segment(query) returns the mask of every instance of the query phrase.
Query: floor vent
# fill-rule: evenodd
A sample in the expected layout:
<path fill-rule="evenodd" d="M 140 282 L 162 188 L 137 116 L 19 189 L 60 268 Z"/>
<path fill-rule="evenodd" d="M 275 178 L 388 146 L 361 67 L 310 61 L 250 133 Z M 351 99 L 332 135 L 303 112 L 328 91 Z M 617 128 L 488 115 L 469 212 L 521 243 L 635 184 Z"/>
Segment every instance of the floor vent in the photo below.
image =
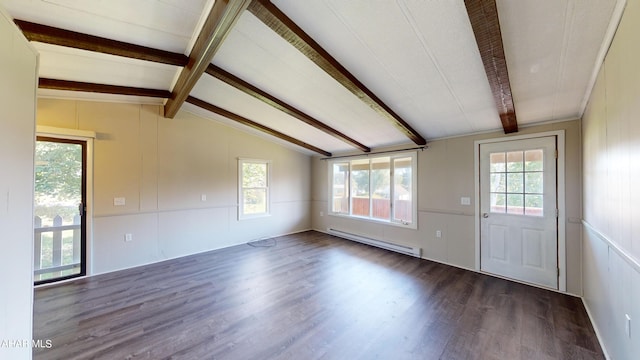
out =
<path fill-rule="evenodd" d="M 394 244 L 387 242 L 358 235 L 331 228 L 328 228 L 327 231 L 329 234 L 333 235 L 350 240 L 373 246 L 420 258 L 421 256 L 421 248 L 412 247 Z"/>

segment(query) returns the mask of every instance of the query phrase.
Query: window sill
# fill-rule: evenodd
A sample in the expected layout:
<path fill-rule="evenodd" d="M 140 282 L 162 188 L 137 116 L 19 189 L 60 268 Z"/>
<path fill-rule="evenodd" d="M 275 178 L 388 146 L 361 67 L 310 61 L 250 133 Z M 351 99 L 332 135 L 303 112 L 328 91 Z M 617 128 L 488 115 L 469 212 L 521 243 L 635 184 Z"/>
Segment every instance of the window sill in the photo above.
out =
<path fill-rule="evenodd" d="M 414 223 L 405 224 L 398 222 L 394 222 L 386 220 L 377 219 L 373 218 L 356 216 L 352 215 L 347 215 L 336 213 L 328 212 L 328 215 L 340 218 L 366 222 L 384 225 L 387 225 L 400 228 L 408 229 L 417 230 L 417 223 L 413 222 Z"/>
<path fill-rule="evenodd" d="M 269 212 L 269 214 L 247 215 L 243 215 L 238 217 L 238 219 L 239 221 L 255 219 L 271 217 L 272 216 Z"/>

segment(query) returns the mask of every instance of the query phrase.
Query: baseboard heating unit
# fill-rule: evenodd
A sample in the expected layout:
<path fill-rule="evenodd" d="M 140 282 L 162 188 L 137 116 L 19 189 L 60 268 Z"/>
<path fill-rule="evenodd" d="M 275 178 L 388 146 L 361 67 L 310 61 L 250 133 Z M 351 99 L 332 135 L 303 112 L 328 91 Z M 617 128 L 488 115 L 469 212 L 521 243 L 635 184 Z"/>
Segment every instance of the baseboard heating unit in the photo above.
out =
<path fill-rule="evenodd" d="M 421 256 L 421 248 L 412 247 L 394 244 L 380 240 L 374 239 L 367 237 L 343 231 L 331 228 L 328 228 L 327 231 L 329 234 L 337 236 L 346 239 L 369 245 L 377 247 L 420 258 Z"/>

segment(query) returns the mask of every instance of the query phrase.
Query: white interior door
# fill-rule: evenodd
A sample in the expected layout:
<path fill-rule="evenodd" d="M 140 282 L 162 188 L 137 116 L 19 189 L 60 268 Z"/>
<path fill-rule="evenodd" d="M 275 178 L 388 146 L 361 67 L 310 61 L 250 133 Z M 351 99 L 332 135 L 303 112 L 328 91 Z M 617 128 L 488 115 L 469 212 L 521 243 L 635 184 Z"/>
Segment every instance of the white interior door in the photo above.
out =
<path fill-rule="evenodd" d="M 556 136 L 538 138 L 481 144 L 480 149 L 480 195 L 481 225 L 480 229 L 481 253 L 481 271 L 551 288 L 558 289 L 557 190 Z"/>

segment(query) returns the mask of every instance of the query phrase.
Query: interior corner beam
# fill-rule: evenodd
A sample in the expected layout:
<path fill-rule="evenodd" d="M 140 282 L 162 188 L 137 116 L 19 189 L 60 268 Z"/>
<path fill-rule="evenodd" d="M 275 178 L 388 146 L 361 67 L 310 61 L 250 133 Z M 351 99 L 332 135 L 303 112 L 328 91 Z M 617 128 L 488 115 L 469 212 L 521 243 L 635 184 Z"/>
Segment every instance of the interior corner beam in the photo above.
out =
<path fill-rule="evenodd" d="M 206 73 L 267 104 L 278 110 L 303 122 L 340 140 L 365 152 L 371 152 L 370 148 L 364 145 L 341 132 L 325 124 L 266 92 L 250 84 L 243 80 L 212 64 L 207 67 Z"/>
<path fill-rule="evenodd" d="M 362 101 L 387 120 L 412 141 L 418 145 L 426 145 L 426 140 L 405 121 L 363 84 L 315 41 L 273 4 L 268 0 L 253 0 L 248 8 L 249 11 L 266 25 L 297 49 Z"/>
<path fill-rule="evenodd" d="M 237 122 L 243 125 L 270 135 L 280 139 L 320 154 L 330 157 L 333 155 L 329 152 L 304 142 L 253 121 L 231 112 L 196 98 L 192 96 L 188 96 L 186 100 L 189 103 L 216 114 Z"/>
<path fill-rule="evenodd" d="M 163 90 L 131 87 L 91 83 L 45 78 L 40 78 L 38 86 L 43 89 L 48 89 L 85 92 L 100 93 L 148 97 L 161 98 L 168 98 L 171 94 L 169 91 Z"/>
<path fill-rule="evenodd" d="M 183 54 L 176 53 L 104 38 L 62 29 L 34 23 L 16 19 L 15 22 L 28 40 L 96 52 L 154 62 L 162 63 L 182 67 L 187 65 L 189 58 Z"/>
<path fill-rule="evenodd" d="M 487 76 L 494 100 L 496 104 L 502 125 L 505 133 L 512 133 L 518 131 L 518 126 L 504 51 L 497 8 L 495 0 L 465 0 L 465 5 Z"/>
<path fill-rule="evenodd" d="M 250 3 L 250 0 L 216 0 L 208 15 L 190 54 L 188 63 L 182 70 L 172 91 L 172 95 L 164 107 L 165 117 L 169 118 L 173 118 L 187 98 L 189 94 L 212 60 L 214 56 L 241 15 Z"/>

